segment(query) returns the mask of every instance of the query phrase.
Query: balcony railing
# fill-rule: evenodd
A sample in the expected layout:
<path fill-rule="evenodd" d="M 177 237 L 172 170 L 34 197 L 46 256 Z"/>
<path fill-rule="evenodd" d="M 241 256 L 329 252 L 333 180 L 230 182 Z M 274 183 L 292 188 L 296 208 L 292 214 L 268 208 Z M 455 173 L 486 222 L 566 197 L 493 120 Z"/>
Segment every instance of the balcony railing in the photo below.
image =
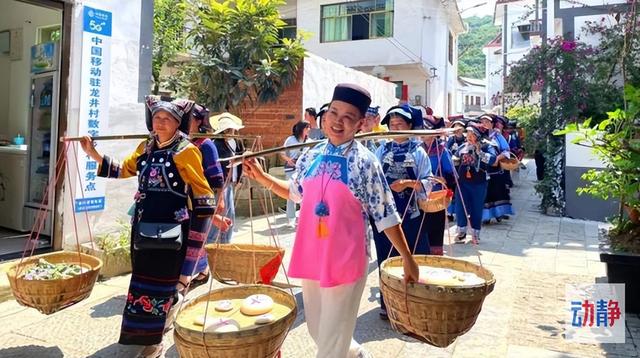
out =
<path fill-rule="evenodd" d="M 477 111 L 482 111 L 482 107 L 481 105 L 477 105 L 473 104 L 474 105 L 469 104 L 465 104 L 464 108 L 464 112 Z"/>

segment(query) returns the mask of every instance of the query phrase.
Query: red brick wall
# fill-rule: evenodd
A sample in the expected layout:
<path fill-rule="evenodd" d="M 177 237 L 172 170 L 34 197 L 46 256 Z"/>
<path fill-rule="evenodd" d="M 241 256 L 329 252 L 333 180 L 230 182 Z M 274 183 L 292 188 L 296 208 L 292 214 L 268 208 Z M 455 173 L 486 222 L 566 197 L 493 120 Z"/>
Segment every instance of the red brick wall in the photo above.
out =
<path fill-rule="evenodd" d="M 286 138 L 291 135 L 293 125 L 297 122 L 302 119 L 302 95 L 303 69 L 301 64 L 296 81 L 284 91 L 276 102 L 272 102 L 265 104 L 258 104 L 252 105 L 249 103 L 240 111 L 239 116 L 243 121 L 245 128 L 241 130 L 241 134 L 252 135 L 261 135 L 263 144 L 265 148 L 269 148 L 283 145 Z"/>

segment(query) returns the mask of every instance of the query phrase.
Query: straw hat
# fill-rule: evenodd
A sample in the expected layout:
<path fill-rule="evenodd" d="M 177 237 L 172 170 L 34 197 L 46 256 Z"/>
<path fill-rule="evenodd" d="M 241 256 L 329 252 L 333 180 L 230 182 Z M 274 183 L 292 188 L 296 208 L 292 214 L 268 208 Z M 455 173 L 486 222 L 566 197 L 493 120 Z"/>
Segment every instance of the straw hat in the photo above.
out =
<path fill-rule="evenodd" d="M 210 117 L 210 123 L 214 130 L 214 134 L 219 134 L 223 132 L 228 129 L 233 129 L 238 130 L 244 128 L 244 126 L 241 119 L 235 115 L 225 112 L 220 114 Z"/>

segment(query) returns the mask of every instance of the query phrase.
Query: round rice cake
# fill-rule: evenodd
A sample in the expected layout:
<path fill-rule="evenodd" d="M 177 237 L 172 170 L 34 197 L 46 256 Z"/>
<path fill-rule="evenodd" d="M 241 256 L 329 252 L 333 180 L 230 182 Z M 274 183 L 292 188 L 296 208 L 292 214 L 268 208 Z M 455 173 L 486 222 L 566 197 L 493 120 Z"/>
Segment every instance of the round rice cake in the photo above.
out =
<path fill-rule="evenodd" d="M 255 316 L 262 315 L 271 311 L 274 306 L 274 302 L 272 298 L 267 295 L 263 294 L 255 294 L 246 298 L 243 302 L 240 309 L 241 313 L 250 316 Z"/>
<path fill-rule="evenodd" d="M 274 315 L 270 313 L 266 313 L 256 317 L 255 322 L 255 324 L 260 325 L 267 324 L 271 323 L 275 321 L 275 317 Z"/>
<path fill-rule="evenodd" d="M 228 318 L 222 317 L 211 317 L 207 319 L 207 324 L 204 330 L 205 332 L 214 333 L 219 333 L 236 332 L 240 330 L 240 324 L 236 320 Z"/>
<path fill-rule="evenodd" d="M 226 312 L 231 311 L 234 307 L 232 301 L 228 300 L 220 300 L 222 301 L 218 301 L 215 306 L 215 310 L 221 312 Z"/>

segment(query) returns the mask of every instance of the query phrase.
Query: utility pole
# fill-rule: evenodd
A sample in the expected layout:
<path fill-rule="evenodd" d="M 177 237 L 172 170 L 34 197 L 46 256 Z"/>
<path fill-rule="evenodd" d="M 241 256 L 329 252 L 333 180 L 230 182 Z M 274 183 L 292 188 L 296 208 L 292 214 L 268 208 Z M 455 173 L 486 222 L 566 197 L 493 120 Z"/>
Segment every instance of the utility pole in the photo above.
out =
<path fill-rule="evenodd" d="M 547 25 L 547 0 L 542 0 L 542 9 L 541 44 L 541 48 L 544 53 L 546 51 L 548 30 Z M 540 107 L 541 115 L 543 117 L 546 106 L 547 98 L 547 85 L 543 75 L 540 91 L 541 91 Z M 537 4 L 539 0 L 536 0 L 536 6 Z M 536 9 L 536 18 L 537 16 L 537 7 Z M 553 1 L 552 4 L 553 7 Z"/>

